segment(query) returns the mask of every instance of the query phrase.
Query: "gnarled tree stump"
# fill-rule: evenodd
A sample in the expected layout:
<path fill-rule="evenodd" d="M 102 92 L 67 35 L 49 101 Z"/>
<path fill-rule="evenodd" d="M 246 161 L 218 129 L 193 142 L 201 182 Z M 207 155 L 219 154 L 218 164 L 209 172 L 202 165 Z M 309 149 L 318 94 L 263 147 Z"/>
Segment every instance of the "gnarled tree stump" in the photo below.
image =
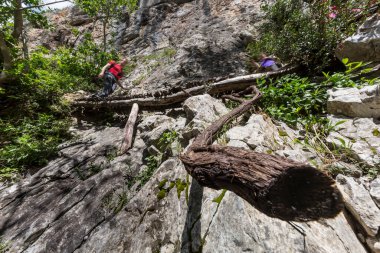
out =
<path fill-rule="evenodd" d="M 211 145 L 213 137 L 222 126 L 247 111 L 262 96 L 256 87 L 251 87 L 257 93 L 253 99 L 244 101 L 233 96 L 228 98 L 243 102 L 239 107 L 233 110 L 216 121 L 197 137 L 186 153 L 182 154 L 180 158 L 184 164 L 186 169 L 201 185 L 216 189 L 229 189 L 269 216 L 289 221 L 291 220 L 300 221 L 315 220 L 321 218 L 331 218 L 337 215 L 343 207 L 342 197 L 335 184 L 334 180 L 324 173 L 309 165 L 301 163 L 279 156 L 244 150 L 239 148 Z"/>

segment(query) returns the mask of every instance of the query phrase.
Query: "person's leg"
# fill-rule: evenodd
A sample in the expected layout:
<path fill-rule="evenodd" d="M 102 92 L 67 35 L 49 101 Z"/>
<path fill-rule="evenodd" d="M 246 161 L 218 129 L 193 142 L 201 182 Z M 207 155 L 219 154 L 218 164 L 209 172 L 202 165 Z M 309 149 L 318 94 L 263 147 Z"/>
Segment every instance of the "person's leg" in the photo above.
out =
<path fill-rule="evenodd" d="M 278 68 L 277 64 L 273 63 L 275 64 L 271 65 L 271 69 L 272 71 L 276 71 L 279 70 L 279 66 Z"/>
<path fill-rule="evenodd" d="M 98 95 L 101 97 L 106 97 L 110 94 L 112 93 L 113 81 L 113 76 L 112 78 L 111 74 L 106 73 L 104 76 L 103 83 L 104 84 L 103 91 Z"/>

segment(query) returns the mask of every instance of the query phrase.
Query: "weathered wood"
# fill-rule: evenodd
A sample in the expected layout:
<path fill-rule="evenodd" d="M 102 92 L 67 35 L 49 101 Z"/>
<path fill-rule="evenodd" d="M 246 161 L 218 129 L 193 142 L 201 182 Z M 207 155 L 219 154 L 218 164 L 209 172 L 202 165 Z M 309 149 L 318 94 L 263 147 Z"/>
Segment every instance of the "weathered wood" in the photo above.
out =
<path fill-rule="evenodd" d="M 134 104 L 133 104 L 129 117 L 124 129 L 124 137 L 121 148 L 120 147 L 120 152 L 123 153 L 127 152 L 132 146 L 133 137 L 134 129 L 138 113 L 139 109 L 139 107 L 137 103 L 136 103 Z"/>
<path fill-rule="evenodd" d="M 179 103 L 187 99 L 188 97 L 207 93 L 211 95 L 227 92 L 233 90 L 242 90 L 252 85 L 252 83 L 262 78 L 275 78 L 296 71 L 297 67 L 289 67 L 282 70 L 263 73 L 260 73 L 237 77 L 210 84 L 206 86 L 202 85 L 186 89 L 182 89 L 181 91 L 165 96 L 160 97 L 156 97 L 153 95 L 149 97 L 133 97 L 122 99 L 110 96 L 104 100 L 96 100 L 91 98 L 73 101 L 71 105 L 75 107 L 90 108 L 100 108 L 104 107 L 113 108 L 118 108 L 129 107 L 136 103 L 138 103 L 140 107 L 161 107 Z"/>
<path fill-rule="evenodd" d="M 303 221 L 335 217 L 343 207 L 342 197 L 335 184 L 334 180 L 324 173 L 309 165 L 293 161 L 279 156 L 249 151 L 233 147 L 224 147 L 216 145 L 211 145 L 213 138 L 222 126 L 247 111 L 262 96 L 256 87 L 252 88 L 256 93 L 255 97 L 250 100 L 246 101 L 236 108 L 216 121 L 196 138 L 186 153 L 182 154 L 180 158 L 184 164 L 186 169 L 201 185 L 216 189 L 229 189 L 269 216 L 287 220 Z"/>

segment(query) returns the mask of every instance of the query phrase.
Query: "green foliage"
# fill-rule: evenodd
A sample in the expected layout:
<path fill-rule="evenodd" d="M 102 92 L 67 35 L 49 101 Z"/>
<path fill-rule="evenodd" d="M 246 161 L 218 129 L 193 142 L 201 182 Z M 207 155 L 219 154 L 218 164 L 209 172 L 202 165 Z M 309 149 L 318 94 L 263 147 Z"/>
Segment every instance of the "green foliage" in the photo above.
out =
<path fill-rule="evenodd" d="M 258 81 L 258 87 L 264 95 L 260 102 L 263 107 L 268 114 L 273 117 L 294 126 L 299 122 L 306 126 L 316 123 L 320 123 L 325 120 L 319 116 L 326 114 L 327 94 L 327 89 L 349 87 L 356 87 L 361 85 L 374 83 L 376 79 L 363 79 L 355 82 L 351 79 L 353 75 L 352 66 L 364 66 L 360 63 L 349 63 L 347 72 L 330 74 L 324 73 L 326 80 L 320 83 L 313 83 L 306 77 L 302 77 L 295 75 L 287 75 L 276 80 L 270 80 L 269 82 L 264 79 Z"/>
<path fill-rule="evenodd" d="M 265 80 L 261 80 L 258 85 L 259 89 L 264 93 L 261 103 L 268 114 L 275 118 L 294 126 L 298 122 L 306 123 L 315 121 L 316 115 L 325 113 L 325 107 L 327 96 L 325 85 L 321 84 L 311 83 L 308 78 L 305 78 L 294 75 L 287 75 L 275 81 L 270 81 L 268 84 Z"/>
<path fill-rule="evenodd" d="M 15 122 L 3 120 L 0 121 L 0 180 L 8 180 L 13 178 L 15 172 L 20 172 L 27 168 L 38 167 L 45 165 L 49 158 L 53 157 L 56 153 L 57 145 L 61 143 L 64 139 L 69 137 L 67 131 L 69 123 L 66 119 L 56 120 L 53 116 L 40 113 L 36 119 L 25 118 Z"/>
<path fill-rule="evenodd" d="M 102 206 L 107 210 L 115 214 L 119 213 L 128 202 L 128 195 L 126 190 L 124 189 L 116 189 L 118 190 L 113 190 L 113 192 L 112 193 L 105 196 L 102 201 Z"/>
<path fill-rule="evenodd" d="M 4 87 L 0 95 L 0 100 L 6 102 L 0 110 L 1 119 L 0 124 L 0 180 L 10 180 L 15 172 L 21 172 L 27 169 L 45 165 L 48 159 L 54 156 L 58 144 L 69 137 L 67 131 L 69 124 L 68 119 L 70 112 L 68 105 L 62 98 L 63 94 L 81 89 L 93 90 L 97 88 L 91 81 L 91 77 L 97 76 L 99 70 L 109 59 L 116 58 L 116 54 L 102 52 L 88 36 L 86 40 L 75 49 L 62 47 L 51 53 L 46 48 L 40 48 L 31 53 L 29 60 L 21 59 L 16 61 L 12 70 L 9 74 L 13 76 L 12 83 Z"/>
<path fill-rule="evenodd" d="M 214 202 L 218 204 L 219 206 L 221 202 L 224 197 L 227 190 L 225 189 L 223 189 L 220 195 L 212 200 Z"/>
<path fill-rule="evenodd" d="M 179 136 L 177 132 L 175 130 L 171 130 L 168 132 L 164 132 L 160 138 L 158 144 L 160 148 L 161 151 L 163 151 L 168 148 L 171 144 L 177 140 Z"/>
<path fill-rule="evenodd" d="M 240 104 L 238 102 L 227 99 L 224 103 L 227 108 L 231 110 L 239 106 Z"/>
<path fill-rule="evenodd" d="M 90 16 L 95 17 L 102 20 L 103 26 L 103 51 L 106 52 L 106 34 L 107 24 L 110 22 L 111 18 L 115 18 L 120 17 L 124 14 L 125 11 L 132 12 L 137 9 L 137 5 L 138 1 L 136 0 L 75 0 L 76 5 L 78 6 Z"/>
<path fill-rule="evenodd" d="M 284 61 L 301 64 L 309 71 L 314 73 L 321 70 L 330 64 L 334 56 L 334 52 L 340 42 L 347 36 L 352 34 L 356 29 L 358 22 L 352 22 L 355 18 L 358 12 L 366 14 L 373 0 L 358 0 L 338 1 L 332 0 L 307 2 L 302 0 L 278 0 L 273 3 L 262 6 L 267 21 L 260 27 L 261 37 L 257 42 L 252 43 L 248 46 L 248 50 L 255 58 L 262 52 L 275 55 Z"/>
<path fill-rule="evenodd" d="M 183 191 L 187 192 L 189 184 L 188 180 L 182 180 L 178 178 L 173 181 L 169 181 L 168 179 L 165 179 L 159 183 L 158 188 L 157 198 L 160 200 L 166 197 L 173 188 L 176 187 L 178 200 L 179 198 L 180 200 L 181 194 Z M 169 183 L 169 184 L 166 188 L 166 184 Z M 186 199 L 187 201 L 187 197 L 186 195 Z"/>
<path fill-rule="evenodd" d="M 365 68 L 368 64 L 369 63 L 357 62 L 349 62 L 347 58 L 345 58 L 341 61 L 345 64 L 346 68 L 346 72 L 340 72 L 331 74 L 323 72 L 324 76 L 325 76 L 326 80 L 324 83 L 334 87 L 336 88 L 349 87 L 354 87 L 364 85 L 373 85 L 379 79 L 377 78 L 369 79 L 365 78 L 361 78 L 361 79 L 355 82 L 351 79 L 355 74 L 357 75 L 364 74 L 369 71 L 373 69 L 371 68 Z"/>
<path fill-rule="evenodd" d="M 140 173 L 135 179 L 134 177 L 133 183 L 130 183 L 130 185 L 132 185 L 136 182 L 139 181 L 140 183 L 140 188 L 147 182 L 148 182 L 151 177 L 156 169 L 157 169 L 161 162 L 161 156 L 154 156 L 152 155 L 145 158 L 147 168 Z"/>

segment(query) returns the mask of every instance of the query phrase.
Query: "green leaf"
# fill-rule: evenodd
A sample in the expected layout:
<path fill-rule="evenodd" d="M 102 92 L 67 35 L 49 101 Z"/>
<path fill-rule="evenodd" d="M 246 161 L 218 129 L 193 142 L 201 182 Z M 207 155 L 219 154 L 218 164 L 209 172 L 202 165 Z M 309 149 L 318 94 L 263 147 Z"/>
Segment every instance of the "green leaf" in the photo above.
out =
<path fill-rule="evenodd" d="M 212 200 L 214 202 L 218 204 L 219 205 L 224 197 L 227 190 L 223 189 L 220 195 Z"/>

